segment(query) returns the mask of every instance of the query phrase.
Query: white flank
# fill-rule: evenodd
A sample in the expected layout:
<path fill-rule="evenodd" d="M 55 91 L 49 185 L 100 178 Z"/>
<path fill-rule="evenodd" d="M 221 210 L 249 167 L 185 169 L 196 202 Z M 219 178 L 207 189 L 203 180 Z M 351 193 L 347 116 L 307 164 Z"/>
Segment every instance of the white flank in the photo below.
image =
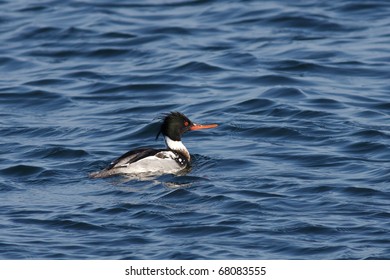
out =
<path fill-rule="evenodd" d="M 164 152 L 164 158 L 154 156 L 150 156 L 130 164 L 122 169 L 121 168 L 121 172 L 128 173 L 142 173 L 146 172 L 155 173 L 175 173 L 181 169 L 175 160 L 176 155 L 171 152 Z"/>

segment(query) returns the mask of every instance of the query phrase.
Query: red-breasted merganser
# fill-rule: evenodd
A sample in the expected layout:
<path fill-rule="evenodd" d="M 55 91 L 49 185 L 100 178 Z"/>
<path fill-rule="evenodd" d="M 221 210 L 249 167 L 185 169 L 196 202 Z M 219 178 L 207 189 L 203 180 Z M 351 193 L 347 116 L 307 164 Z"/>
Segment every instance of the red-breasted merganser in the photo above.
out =
<path fill-rule="evenodd" d="M 217 127 L 217 124 L 209 124 L 203 125 L 194 123 L 183 114 L 178 112 L 172 112 L 163 116 L 163 121 L 160 130 L 155 138 L 157 139 L 161 133 L 164 138 L 167 149 L 140 148 L 126 153 L 112 162 L 109 166 L 101 171 L 95 172 L 90 174 L 90 178 L 103 178 L 120 174 L 125 175 L 154 174 L 177 173 L 189 167 L 191 160 L 190 153 L 181 141 L 181 137 L 185 132 L 189 131 L 213 128 Z"/>

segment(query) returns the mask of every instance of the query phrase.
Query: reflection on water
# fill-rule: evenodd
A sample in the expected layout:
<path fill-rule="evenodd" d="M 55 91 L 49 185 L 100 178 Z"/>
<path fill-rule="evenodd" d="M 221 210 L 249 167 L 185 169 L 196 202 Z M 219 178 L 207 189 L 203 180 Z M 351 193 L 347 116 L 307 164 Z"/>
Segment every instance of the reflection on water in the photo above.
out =
<path fill-rule="evenodd" d="M 267 1 L 227 1 L 222 5 L 216 1 L 177 1 L 170 3 L 158 1 L 71 2 L 54 0 L 49 3 L 4 1 L 0 3 L 0 76 L 0 190 L 2 198 L 0 224 L 1 245 L 0 259 L 361 259 L 389 259 L 388 245 L 389 219 L 390 146 L 389 57 L 390 3 L 383 1 L 358 2 L 345 0 L 321 2 Z M 193 158 L 192 168 L 183 174 L 174 175 L 131 177 L 116 176 L 104 179 L 92 180 L 86 175 L 102 168 L 122 152 L 145 146 L 163 148 L 163 143 L 154 139 L 159 125 L 154 119 L 168 111 L 180 111 L 200 122 L 214 121 L 221 126 L 206 133 L 193 131 L 183 139 Z"/>

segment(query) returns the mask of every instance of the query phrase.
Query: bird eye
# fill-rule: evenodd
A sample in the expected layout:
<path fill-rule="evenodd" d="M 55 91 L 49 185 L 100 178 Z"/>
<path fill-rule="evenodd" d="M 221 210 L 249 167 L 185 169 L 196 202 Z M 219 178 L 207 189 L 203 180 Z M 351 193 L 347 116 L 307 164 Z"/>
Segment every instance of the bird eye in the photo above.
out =
<path fill-rule="evenodd" d="M 185 126 L 188 126 L 189 124 L 186 120 L 184 123 Z"/>

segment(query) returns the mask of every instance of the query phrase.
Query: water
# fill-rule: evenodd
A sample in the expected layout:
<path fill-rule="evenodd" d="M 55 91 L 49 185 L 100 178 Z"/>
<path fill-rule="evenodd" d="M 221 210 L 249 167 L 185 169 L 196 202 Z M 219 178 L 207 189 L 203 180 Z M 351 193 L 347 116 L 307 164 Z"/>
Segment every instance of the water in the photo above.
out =
<path fill-rule="evenodd" d="M 354 259 L 390 259 L 389 237 L 390 229 L 390 95 L 390 3 L 386 1 L 120 1 L 20 1 L 0 2 L 0 250 L 0 259 Z M 191 172 L 182 176 L 167 175 L 145 180 L 125 180 L 121 178 L 90 180 L 86 174 L 100 169 L 125 152 L 140 146 L 162 147 L 163 143 L 154 139 L 159 127 L 157 116 L 170 111 L 182 111 L 195 122 L 220 123 L 217 129 L 187 133 L 183 139 L 194 159 Z"/>

